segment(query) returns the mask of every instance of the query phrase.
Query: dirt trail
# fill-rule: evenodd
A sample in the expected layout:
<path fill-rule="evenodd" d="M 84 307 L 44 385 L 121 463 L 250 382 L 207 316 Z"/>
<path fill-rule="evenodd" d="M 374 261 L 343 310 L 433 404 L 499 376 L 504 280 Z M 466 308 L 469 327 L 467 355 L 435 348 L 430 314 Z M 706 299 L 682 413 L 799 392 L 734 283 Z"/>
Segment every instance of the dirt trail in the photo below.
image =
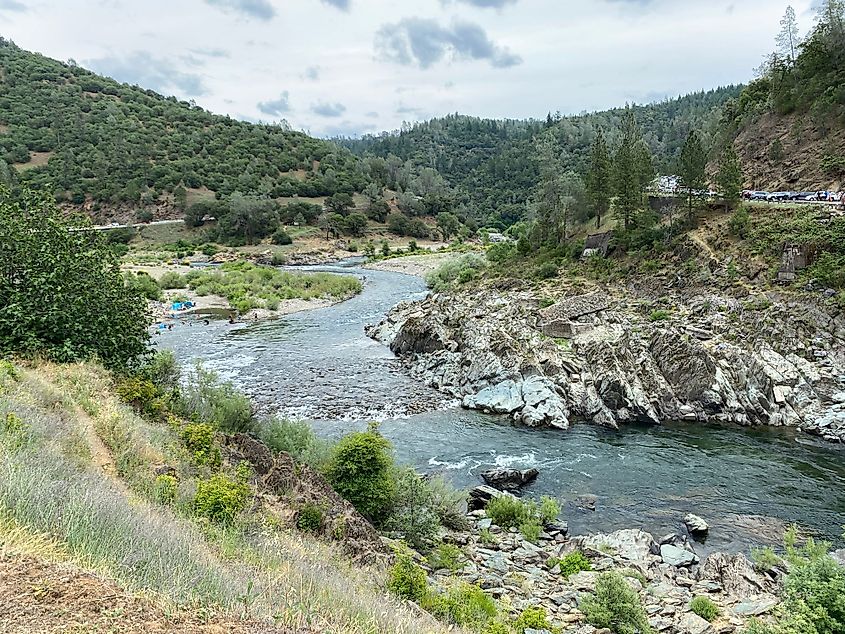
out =
<path fill-rule="evenodd" d="M 124 590 L 114 583 L 79 569 L 70 564 L 48 562 L 32 556 L 0 551 L 0 634 L 31 634 L 97 632 L 120 634 L 229 634 L 256 634 L 263 633 L 292 634 L 292 630 L 218 617 L 204 618 L 199 614 L 170 607 L 166 610 L 148 599 L 136 596 Z"/>

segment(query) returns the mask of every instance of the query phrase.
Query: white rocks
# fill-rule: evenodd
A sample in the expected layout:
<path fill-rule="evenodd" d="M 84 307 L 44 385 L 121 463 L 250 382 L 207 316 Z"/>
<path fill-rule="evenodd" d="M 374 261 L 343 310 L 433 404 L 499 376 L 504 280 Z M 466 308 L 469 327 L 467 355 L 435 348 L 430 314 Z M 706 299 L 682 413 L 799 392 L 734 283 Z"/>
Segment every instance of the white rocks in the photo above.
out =
<path fill-rule="evenodd" d="M 683 634 L 707 634 L 712 631 L 712 627 L 710 623 L 696 614 L 690 612 L 683 615 L 680 620 L 679 626 Z"/>
<path fill-rule="evenodd" d="M 704 537 L 709 531 L 709 526 L 701 517 L 691 513 L 685 516 L 683 521 L 689 532 L 693 537 Z"/>
<path fill-rule="evenodd" d="M 687 567 L 699 562 L 698 556 L 694 553 L 682 548 L 669 544 L 660 545 L 660 555 L 664 562 L 673 566 L 680 567 Z"/>
<path fill-rule="evenodd" d="M 587 548 L 601 552 L 610 552 L 623 559 L 633 562 L 644 562 L 646 567 L 649 561 L 654 559 L 653 555 L 658 551 L 653 538 L 650 534 L 638 529 L 624 529 L 608 534 L 602 534 L 573 538 L 572 542 L 576 547 Z"/>

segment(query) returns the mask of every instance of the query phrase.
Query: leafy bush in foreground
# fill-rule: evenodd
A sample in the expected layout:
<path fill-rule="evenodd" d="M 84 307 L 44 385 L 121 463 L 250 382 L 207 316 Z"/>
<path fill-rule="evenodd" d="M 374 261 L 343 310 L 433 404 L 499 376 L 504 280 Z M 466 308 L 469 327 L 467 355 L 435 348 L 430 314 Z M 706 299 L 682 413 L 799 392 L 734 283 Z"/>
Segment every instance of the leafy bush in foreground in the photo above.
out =
<path fill-rule="evenodd" d="M 392 477 L 393 461 L 390 443 L 372 427 L 366 432 L 353 433 L 341 439 L 335 448 L 326 474 L 335 491 L 354 505 L 359 512 L 377 525 L 382 523 L 390 512 L 394 499 L 396 486 Z"/>
<path fill-rule="evenodd" d="M 425 597 L 428 590 L 426 572 L 415 563 L 409 554 L 400 554 L 388 573 L 387 587 L 392 593 L 401 598 L 419 602 Z"/>
<path fill-rule="evenodd" d="M 244 432 L 252 428 L 253 422 L 252 402 L 229 382 L 221 383 L 216 374 L 197 365 L 192 373 L 187 376 L 178 405 L 181 412 L 186 418 L 194 418 L 218 427 L 222 431 L 228 433 Z"/>
<path fill-rule="evenodd" d="M 223 523 L 231 523 L 238 514 L 246 508 L 250 493 L 250 487 L 239 479 L 233 479 L 223 473 L 217 474 L 206 480 L 202 480 L 197 483 L 197 490 L 194 502 L 195 511 L 199 516 Z"/>
<path fill-rule="evenodd" d="M 585 596 L 578 608 L 585 614 L 587 622 L 598 628 L 607 628 L 616 634 L 651 634 L 652 630 L 648 623 L 647 616 L 639 596 L 619 573 L 603 573 L 597 580 L 595 594 Z"/>
<path fill-rule="evenodd" d="M 98 358 L 111 368 L 128 366 L 147 351 L 149 336 L 147 329 L 146 304 L 138 291 L 125 287 L 117 258 L 98 232 L 83 229 L 85 223 L 66 218 L 48 196 L 24 188 L 17 194 L 0 184 L 0 337 L 0 355 L 40 355 L 61 362 Z"/>

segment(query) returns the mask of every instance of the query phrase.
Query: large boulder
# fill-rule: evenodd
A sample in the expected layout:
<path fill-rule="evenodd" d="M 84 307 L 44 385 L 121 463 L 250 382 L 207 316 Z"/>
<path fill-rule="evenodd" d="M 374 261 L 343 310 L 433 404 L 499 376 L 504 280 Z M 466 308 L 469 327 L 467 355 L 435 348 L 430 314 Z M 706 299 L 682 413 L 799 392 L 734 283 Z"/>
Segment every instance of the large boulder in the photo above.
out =
<path fill-rule="evenodd" d="M 595 551 L 604 552 L 611 552 L 616 556 L 629 561 L 642 563 L 643 567 L 647 568 L 654 555 L 658 552 L 658 548 L 651 534 L 638 529 L 624 529 L 608 534 L 600 534 L 578 537 L 571 540 L 575 547 L 583 549 L 588 548 Z"/>
<path fill-rule="evenodd" d="M 691 536 L 697 539 L 705 537 L 709 531 L 709 526 L 701 517 L 691 513 L 684 517 L 684 523 Z"/>
<path fill-rule="evenodd" d="M 481 473 L 481 476 L 487 484 L 501 490 L 515 490 L 532 482 L 538 477 L 539 473 L 537 469 L 533 468 L 525 470 L 521 470 L 506 468 L 497 468 L 487 470 Z"/>
<path fill-rule="evenodd" d="M 714 581 L 719 583 L 729 595 L 743 598 L 755 596 L 764 592 L 770 588 L 772 582 L 761 577 L 755 570 L 751 562 L 742 554 L 729 555 L 722 553 L 711 553 L 703 562 L 698 571 L 698 581 Z"/>
<path fill-rule="evenodd" d="M 487 485 L 480 485 L 470 490 L 468 497 L 468 511 L 484 509 L 491 500 L 498 497 L 505 496 L 516 497 L 509 493 L 499 490 Z"/>
<path fill-rule="evenodd" d="M 664 544 L 660 546 L 660 555 L 664 562 L 676 567 L 689 567 L 699 562 L 699 557 L 693 552 L 687 549 L 670 544 Z"/>

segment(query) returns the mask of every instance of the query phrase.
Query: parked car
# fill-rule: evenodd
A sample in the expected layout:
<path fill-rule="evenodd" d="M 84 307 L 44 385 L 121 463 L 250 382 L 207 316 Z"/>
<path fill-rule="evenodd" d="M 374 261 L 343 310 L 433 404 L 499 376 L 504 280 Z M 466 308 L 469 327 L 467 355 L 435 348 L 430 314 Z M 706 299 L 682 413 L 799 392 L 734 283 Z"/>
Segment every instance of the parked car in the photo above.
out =
<path fill-rule="evenodd" d="M 789 199 L 789 192 L 772 192 L 767 195 L 766 199 L 770 202 L 777 202 L 784 201 Z"/>
<path fill-rule="evenodd" d="M 769 193 L 762 191 L 755 191 L 751 193 L 750 198 L 752 200 L 767 200 Z"/>

